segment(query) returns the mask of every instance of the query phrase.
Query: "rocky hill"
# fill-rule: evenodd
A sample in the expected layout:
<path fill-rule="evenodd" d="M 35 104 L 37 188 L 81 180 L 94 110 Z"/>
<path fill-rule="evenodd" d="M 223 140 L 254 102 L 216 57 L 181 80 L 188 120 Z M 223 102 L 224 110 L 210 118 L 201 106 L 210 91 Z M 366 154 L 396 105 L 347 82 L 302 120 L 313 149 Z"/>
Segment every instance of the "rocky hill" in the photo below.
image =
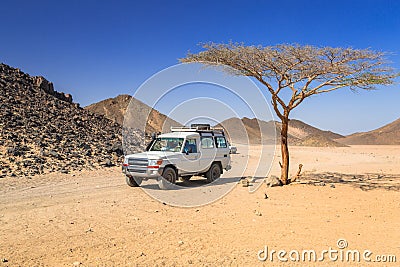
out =
<path fill-rule="evenodd" d="M 90 105 L 85 107 L 84 108 L 94 113 L 102 115 L 111 120 L 121 125 L 123 124 L 124 117 L 126 110 L 126 109 L 129 104 L 131 100 L 131 96 L 127 95 L 119 95 L 118 97 L 106 99 L 96 103 Z"/>
<path fill-rule="evenodd" d="M 262 120 L 250 119 L 245 117 L 241 119 L 237 118 L 230 118 L 217 125 L 225 128 L 232 142 L 237 143 L 248 143 L 247 139 L 252 144 L 261 144 L 261 139 L 260 128 L 264 134 L 263 139 L 264 144 L 272 144 L 275 138 L 276 142 L 279 143 L 281 124 L 280 122 L 272 121 L 267 122 Z M 333 147 L 346 146 L 332 139 L 343 138 L 344 136 L 328 131 L 324 131 L 307 124 L 298 120 L 291 120 L 289 123 L 288 137 L 290 145 L 327 147 Z"/>
<path fill-rule="evenodd" d="M 74 170 L 95 169 L 104 166 L 111 166 L 119 163 L 120 157 L 123 153 L 121 142 L 121 126 L 104 117 L 79 107 L 79 105 L 72 102 L 72 96 L 55 91 L 52 83 L 41 77 L 32 77 L 19 70 L 0 63 L 0 177 L 11 176 L 30 176 L 44 173 L 55 172 L 67 173 Z M 140 132 L 135 131 L 132 135 L 130 144 L 132 150 L 140 150 Z"/>
<path fill-rule="evenodd" d="M 124 118 L 125 114 L 129 104 L 130 104 L 130 114 L 132 114 L 136 117 L 148 117 L 146 127 L 146 133 L 150 134 L 154 132 L 163 132 L 169 130 L 171 126 L 181 126 L 181 124 L 171 119 L 165 115 L 129 95 L 120 95 L 114 98 L 111 98 L 92 104 L 84 108 L 90 111 L 98 114 L 103 115 L 107 118 L 123 126 Z"/>
<path fill-rule="evenodd" d="M 398 119 L 393 122 L 386 125 L 375 130 L 369 131 L 370 132 L 357 133 L 335 140 L 348 145 L 400 145 L 400 119 Z"/>

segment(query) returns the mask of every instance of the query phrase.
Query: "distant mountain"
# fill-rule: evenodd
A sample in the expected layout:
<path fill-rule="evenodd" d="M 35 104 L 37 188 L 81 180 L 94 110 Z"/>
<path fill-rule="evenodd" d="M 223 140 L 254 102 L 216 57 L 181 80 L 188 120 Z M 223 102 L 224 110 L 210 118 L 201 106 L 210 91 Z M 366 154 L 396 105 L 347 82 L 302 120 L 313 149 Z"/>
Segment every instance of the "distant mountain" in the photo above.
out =
<path fill-rule="evenodd" d="M 261 131 L 263 134 L 263 144 L 270 144 L 274 142 L 275 139 L 277 143 L 279 143 L 281 124 L 280 122 L 259 120 L 255 118 L 251 119 L 245 117 L 241 119 L 237 118 L 231 118 L 224 121 L 217 125 L 224 128 L 232 142 L 239 143 L 247 143 L 247 142 L 259 144 L 261 143 Z M 289 123 L 288 138 L 290 145 L 308 146 L 327 147 L 325 146 L 333 147 L 344 146 L 344 145 L 333 140 L 334 139 L 342 138 L 345 136 L 329 131 L 324 131 L 298 120 L 291 120 Z"/>
<path fill-rule="evenodd" d="M 326 136 L 322 135 L 315 135 L 311 134 L 313 135 L 309 135 L 302 139 L 297 141 L 295 145 L 299 146 L 318 147 L 345 147 L 348 145 L 343 144 L 331 139 Z"/>
<path fill-rule="evenodd" d="M 247 144 L 247 143 L 254 144 L 261 144 L 261 132 L 263 133 L 262 140 L 263 144 L 269 144 L 274 143 L 276 135 L 277 137 L 275 122 L 271 121 L 266 122 L 262 120 L 257 120 L 256 118 L 250 119 L 246 117 L 241 119 L 237 118 L 231 118 L 223 121 L 215 126 L 219 127 L 223 127 L 230 140 L 234 143 Z"/>
<path fill-rule="evenodd" d="M 289 129 L 288 131 L 290 135 L 295 137 L 298 139 L 303 139 L 311 135 L 314 136 L 322 136 L 328 139 L 335 139 L 342 138 L 345 136 L 329 131 L 324 131 L 303 122 L 299 120 L 293 119 L 289 121 Z M 277 122 L 280 130 L 280 122 Z"/>
<path fill-rule="evenodd" d="M 94 113 L 105 116 L 107 118 L 121 125 L 123 124 L 124 114 L 125 116 L 126 109 L 130 102 L 132 97 L 128 95 L 119 95 L 114 98 L 109 98 L 85 107 L 84 108 Z"/>
<path fill-rule="evenodd" d="M 398 119 L 393 122 L 386 125 L 375 130 L 359 133 L 355 133 L 345 137 L 335 140 L 341 143 L 349 145 L 400 145 L 400 119 Z"/>
<path fill-rule="evenodd" d="M 135 117 L 134 119 L 144 118 L 147 122 L 146 127 L 146 133 L 150 134 L 154 132 L 162 132 L 169 131 L 171 126 L 183 126 L 179 123 L 169 118 L 165 115 L 129 95 L 118 95 L 117 97 L 113 98 L 106 99 L 96 103 L 90 105 L 84 108 L 97 114 L 102 115 L 111 120 L 121 125 L 123 125 L 128 106 L 130 107 L 129 113 Z"/>

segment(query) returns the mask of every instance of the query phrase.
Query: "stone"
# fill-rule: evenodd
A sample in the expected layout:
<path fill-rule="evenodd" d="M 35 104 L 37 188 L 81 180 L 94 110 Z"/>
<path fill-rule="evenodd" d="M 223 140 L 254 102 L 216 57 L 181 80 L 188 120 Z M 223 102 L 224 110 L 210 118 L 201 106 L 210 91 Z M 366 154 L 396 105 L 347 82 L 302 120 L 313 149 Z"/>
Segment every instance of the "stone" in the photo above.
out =
<path fill-rule="evenodd" d="M 14 147 L 9 147 L 7 150 L 7 154 L 13 156 L 21 156 L 25 154 L 18 146 Z"/>
<path fill-rule="evenodd" d="M 111 162 L 112 161 L 108 159 L 104 162 L 104 166 L 109 167 L 111 167 L 115 165 Z"/>
<path fill-rule="evenodd" d="M 282 183 L 279 178 L 273 175 L 271 175 L 271 176 L 265 179 L 265 184 L 266 182 L 267 186 L 272 187 L 278 186 L 282 186 Z"/>
<path fill-rule="evenodd" d="M 262 216 L 262 213 L 257 210 L 254 211 L 254 212 L 256 216 Z"/>

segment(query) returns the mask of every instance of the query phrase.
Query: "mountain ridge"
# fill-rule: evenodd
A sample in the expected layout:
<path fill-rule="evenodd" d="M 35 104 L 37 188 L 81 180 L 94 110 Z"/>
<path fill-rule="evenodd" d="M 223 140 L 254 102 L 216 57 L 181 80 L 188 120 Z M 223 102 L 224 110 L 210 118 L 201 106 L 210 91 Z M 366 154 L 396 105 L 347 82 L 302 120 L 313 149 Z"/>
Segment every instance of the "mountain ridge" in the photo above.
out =
<path fill-rule="evenodd" d="M 373 130 L 365 132 L 360 132 L 348 135 L 342 138 L 337 139 L 336 141 L 349 145 L 400 145 L 400 118 L 399 118 L 383 126 Z"/>
<path fill-rule="evenodd" d="M 267 121 L 259 120 L 255 118 L 250 119 L 250 118 L 245 117 L 241 119 L 237 118 L 230 118 L 223 121 L 216 126 L 223 127 L 227 132 L 231 139 L 238 143 L 263 144 L 279 143 L 281 126 L 280 122 L 271 120 Z M 332 139 L 341 138 L 345 136 L 329 131 L 324 131 L 298 120 L 293 119 L 289 121 L 288 138 L 289 145 L 308 146 L 327 146 L 334 147 L 347 146 Z M 262 134 L 262 141 L 261 138 L 261 132 Z"/>

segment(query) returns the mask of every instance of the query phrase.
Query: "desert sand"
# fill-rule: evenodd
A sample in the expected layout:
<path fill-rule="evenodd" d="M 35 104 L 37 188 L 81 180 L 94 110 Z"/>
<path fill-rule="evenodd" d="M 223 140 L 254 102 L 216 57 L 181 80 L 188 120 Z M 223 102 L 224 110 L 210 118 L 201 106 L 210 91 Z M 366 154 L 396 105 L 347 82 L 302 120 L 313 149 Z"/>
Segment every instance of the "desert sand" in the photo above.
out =
<path fill-rule="evenodd" d="M 281 262 L 275 254 L 264 262 L 259 260 L 257 254 L 267 246 L 269 250 L 280 250 L 291 251 L 316 250 L 318 259 L 322 250 L 334 249 L 344 252 L 348 250 L 371 250 L 369 257 L 373 262 L 379 255 L 388 260 L 390 255 L 396 255 L 396 263 L 381 263 L 377 266 L 398 266 L 400 259 L 400 146 L 353 146 L 336 148 L 291 147 L 292 157 L 291 175 L 295 174 L 299 163 L 303 164 L 303 175 L 299 182 L 284 187 L 267 187 L 264 182 L 256 192 L 249 194 L 249 187 L 243 187 L 241 182 L 235 184 L 234 189 L 224 197 L 208 205 L 192 208 L 171 207 L 152 198 L 141 188 L 128 187 L 118 167 L 96 171 L 65 174 L 55 174 L 25 178 L 18 177 L 0 179 L 0 266 L 263 266 L 364 266 L 370 264 L 361 258 L 359 262 L 331 261 L 326 254 L 324 261 L 291 261 L 287 255 L 288 262 Z M 249 175 L 256 164 L 255 159 L 258 152 L 256 147 L 250 151 L 250 161 L 244 176 Z M 272 165 L 271 175 L 279 175 L 278 155 Z M 239 164 L 246 155 L 240 153 L 232 156 L 234 164 Z M 339 250 L 337 242 L 340 238 L 346 240 L 348 247 Z"/>

